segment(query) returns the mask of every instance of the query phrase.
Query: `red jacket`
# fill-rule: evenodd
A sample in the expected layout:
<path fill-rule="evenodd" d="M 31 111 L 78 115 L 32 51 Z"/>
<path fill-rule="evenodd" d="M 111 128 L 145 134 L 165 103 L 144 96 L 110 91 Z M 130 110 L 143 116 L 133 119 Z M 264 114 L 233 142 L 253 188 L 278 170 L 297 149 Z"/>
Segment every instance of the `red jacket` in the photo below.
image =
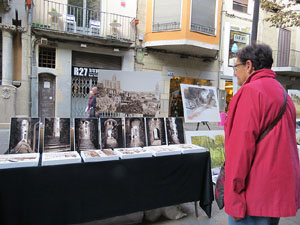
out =
<path fill-rule="evenodd" d="M 284 94 L 282 86 L 275 79 L 275 72 L 268 69 L 262 69 L 253 73 L 234 96 L 229 105 L 228 116 L 225 123 L 225 153 L 226 157 L 224 198 L 225 204 L 225 212 L 230 215 L 236 217 L 243 217 L 246 215 L 254 216 L 277 217 L 284 217 L 295 216 L 297 211 L 300 207 L 300 168 L 295 135 L 296 117 L 295 107 L 290 97 L 287 95 L 287 104 L 285 112 L 281 119 L 273 129 L 256 145 L 255 143 L 259 135 L 271 123 L 275 120 L 284 102 Z"/>

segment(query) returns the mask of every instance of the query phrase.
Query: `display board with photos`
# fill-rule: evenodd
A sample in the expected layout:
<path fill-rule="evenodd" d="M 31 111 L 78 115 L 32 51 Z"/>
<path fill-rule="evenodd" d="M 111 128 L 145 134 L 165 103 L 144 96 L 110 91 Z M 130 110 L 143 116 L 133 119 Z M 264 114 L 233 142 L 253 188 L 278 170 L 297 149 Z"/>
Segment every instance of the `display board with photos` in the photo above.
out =
<path fill-rule="evenodd" d="M 289 88 L 288 93 L 290 96 L 295 106 L 296 110 L 296 118 L 299 119 L 300 119 L 300 90 L 294 90 L 290 89 Z"/>
<path fill-rule="evenodd" d="M 70 151 L 71 149 L 71 143 L 70 122 L 70 118 L 45 118 L 44 123 L 44 145 L 43 152 L 47 153 L 49 152 L 53 152 Z"/>
<path fill-rule="evenodd" d="M 74 133 L 75 149 L 78 151 L 90 150 L 94 150 L 99 149 L 99 123 L 97 118 L 75 118 L 74 121 Z"/>
<path fill-rule="evenodd" d="M 186 136 L 186 140 L 188 144 L 193 144 L 198 145 L 204 148 L 208 151 L 210 152 L 211 158 L 212 168 L 218 168 L 222 166 L 224 164 L 225 160 L 225 135 L 224 130 L 212 130 L 206 131 L 208 130 L 204 131 L 187 131 L 185 132 Z"/>
<path fill-rule="evenodd" d="M 0 169 L 37 166 L 39 161 L 40 156 L 39 149 L 39 142 L 40 136 L 39 138 L 40 128 L 40 118 L 11 118 L 10 131 L 9 148 L 6 154 L 0 156 Z"/>
<path fill-rule="evenodd" d="M 140 147 L 146 146 L 146 139 L 145 126 L 145 122 L 143 117 L 127 117 L 129 118 L 125 118 L 125 128 L 126 146 L 127 148 Z"/>
<path fill-rule="evenodd" d="M 123 119 L 121 118 L 102 118 L 100 119 L 101 129 L 101 147 L 102 149 L 113 148 L 121 148 L 125 147 L 124 134 L 123 123 Z"/>
<path fill-rule="evenodd" d="M 8 153 L 10 154 L 29 153 L 38 153 L 39 151 L 39 143 L 40 123 L 40 119 L 38 118 L 13 118 L 15 117 L 11 118 L 10 132 L 9 149 Z"/>
<path fill-rule="evenodd" d="M 165 121 L 166 123 L 166 130 L 168 143 L 169 145 L 174 144 L 185 144 L 184 137 L 183 118 L 179 117 L 167 117 Z"/>
<path fill-rule="evenodd" d="M 145 118 L 146 120 L 146 127 L 147 141 L 147 145 L 150 146 L 157 146 L 166 145 L 166 137 L 165 122 L 164 118 L 160 118 L 154 117 L 152 118 Z"/>
<path fill-rule="evenodd" d="M 184 113 L 184 118 L 186 123 L 207 122 L 221 122 L 219 111 L 219 104 L 215 87 L 184 84 L 180 84 L 181 88 L 182 97 Z"/>

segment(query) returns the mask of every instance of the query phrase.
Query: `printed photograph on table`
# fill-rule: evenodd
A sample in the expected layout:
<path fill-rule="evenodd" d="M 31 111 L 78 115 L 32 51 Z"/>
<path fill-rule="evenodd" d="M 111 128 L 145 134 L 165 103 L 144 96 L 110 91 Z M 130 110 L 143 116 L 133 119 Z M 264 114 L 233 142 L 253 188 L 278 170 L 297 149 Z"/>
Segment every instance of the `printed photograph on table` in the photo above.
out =
<path fill-rule="evenodd" d="M 71 150 L 70 123 L 70 118 L 45 118 L 44 125 L 44 145 L 43 152 L 52 152 L 69 151 Z"/>
<path fill-rule="evenodd" d="M 98 123 L 98 119 L 96 118 L 75 118 L 74 128 L 75 132 L 75 147 L 77 151 L 99 149 L 99 138 Z"/>
<path fill-rule="evenodd" d="M 300 119 L 300 90 L 294 90 L 290 89 L 289 88 L 288 93 L 290 96 L 291 97 L 296 109 L 296 118 L 299 119 Z"/>
<path fill-rule="evenodd" d="M 159 115 L 160 111 L 161 76 L 161 72 L 134 72 L 124 71 L 102 70 L 99 73 L 97 86 L 99 95 L 97 98 L 97 110 L 104 112 L 134 114 L 140 114 L 144 116 L 155 116 Z"/>
<path fill-rule="evenodd" d="M 205 122 L 221 122 L 219 111 L 219 105 L 217 97 L 216 89 L 215 87 L 203 86 L 183 84 L 180 84 L 181 88 L 182 97 L 184 113 L 184 118 L 186 123 Z"/>
<path fill-rule="evenodd" d="M 186 140 L 188 144 L 194 144 L 203 147 L 209 151 L 211 156 L 211 163 L 212 163 L 211 167 L 213 168 L 217 168 L 221 167 L 224 163 L 225 159 L 225 135 L 223 130 L 208 130 L 204 131 L 187 131 L 185 132 L 186 136 Z"/>
<path fill-rule="evenodd" d="M 165 125 L 164 118 L 146 118 L 146 124 L 147 136 L 147 140 L 148 146 L 155 146 L 166 145 L 166 140 Z"/>
<path fill-rule="evenodd" d="M 102 118 L 100 119 L 101 127 L 101 145 L 102 149 L 109 148 L 121 148 L 125 147 L 124 143 L 125 143 L 123 134 L 122 129 L 122 118 Z"/>
<path fill-rule="evenodd" d="M 39 151 L 39 141 L 40 123 L 40 119 L 38 118 L 11 118 L 10 133 L 9 149 L 8 153 L 10 154 L 27 153 L 38 153 Z"/>
<path fill-rule="evenodd" d="M 169 145 L 172 144 L 184 144 L 184 135 L 183 122 L 183 118 L 177 117 L 169 117 L 167 118 L 166 119 L 166 127 L 168 143 Z"/>
<path fill-rule="evenodd" d="M 125 128 L 126 146 L 127 148 L 134 147 L 141 147 L 146 146 L 145 127 L 144 118 L 132 117 L 134 118 L 125 118 Z"/>

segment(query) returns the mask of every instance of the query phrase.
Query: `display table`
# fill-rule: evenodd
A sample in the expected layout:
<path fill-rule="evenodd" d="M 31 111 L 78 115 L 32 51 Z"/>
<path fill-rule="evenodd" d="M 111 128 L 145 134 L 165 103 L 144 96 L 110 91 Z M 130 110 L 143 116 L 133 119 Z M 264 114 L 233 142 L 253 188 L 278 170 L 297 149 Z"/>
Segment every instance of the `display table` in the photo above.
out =
<path fill-rule="evenodd" d="M 211 206 L 213 199 L 213 190 L 211 177 L 210 154 L 207 152 L 201 153 L 158 157 L 75 164 L 51 166 L 8 169 L 0 170 L 0 224 L 29 225 L 53 225 L 78 223 L 107 218 L 167 206 L 188 202 L 200 201 L 200 205 L 210 218 L 211 212 Z"/>

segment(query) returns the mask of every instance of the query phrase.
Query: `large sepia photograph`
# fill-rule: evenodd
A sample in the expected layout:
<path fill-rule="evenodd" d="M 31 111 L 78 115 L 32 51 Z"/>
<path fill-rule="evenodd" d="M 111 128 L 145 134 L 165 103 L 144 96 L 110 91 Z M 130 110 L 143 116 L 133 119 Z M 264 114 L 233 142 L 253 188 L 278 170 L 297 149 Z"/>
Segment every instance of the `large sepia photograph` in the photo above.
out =
<path fill-rule="evenodd" d="M 70 127 L 70 118 L 45 118 L 44 129 L 44 148 L 43 152 L 52 152 L 69 151 L 71 150 L 71 146 Z"/>
<path fill-rule="evenodd" d="M 292 89 L 288 90 L 288 94 L 289 94 L 295 106 L 296 110 L 296 118 L 299 119 L 300 119 L 300 90 L 290 90 Z"/>
<path fill-rule="evenodd" d="M 184 144 L 184 133 L 183 122 L 183 118 L 175 117 L 169 117 L 167 118 L 166 119 L 166 130 L 168 142 L 169 146 L 171 144 Z"/>
<path fill-rule="evenodd" d="M 131 118 L 125 118 L 125 127 L 126 147 L 128 148 L 137 147 L 141 147 L 146 146 L 145 127 L 144 118 L 141 118 L 133 117 Z"/>
<path fill-rule="evenodd" d="M 100 119 L 101 125 L 101 145 L 102 149 L 111 148 L 124 148 L 125 146 L 124 136 L 122 130 L 122 118 L 102 118 Z"/>
<path fill-rule="evenodd" d="M 208 131 L 186 131 L 186 139 L 188 144 L 193 144 L 198 145 L 205 148 L 206 150 L 210 152 L 211 158 L 212 168 L 216 168 L 220 167 L 224 164 L 225 158 L 225 137 L 224 130 L 210 130 Z"/>
<path fill-rule="evenodd" d="M 158 118 L 152 117 L 154 118 L 146 118 L 146 122 L 147 140 L 148 146 L 154 146 L 165 145 L 166 143 L 166 138 L 165 125 L 164 118 Z"/>
<path fill-rule="evenodd" d="M 9 149 L 9 153 L 13 154 L 20 153 L 38 153 L 39 151 L 39 143 L 40 119 L 38 118 L 11 118 L 10 134 Z"/>
<path fill-rule="evenodd" d="M 157 72 L 137 72 L 117 71 L 101 70 L 98 79 L 98 84 L 97 111 L 115 113 L 138 114 L 153 116 L 160 114 L 160 99 L 161 89 L 160 85 L 161 79 L 161 73 Z"/>
<path fill-rule="evenodd" d="M 96 118 L 75 118 L 75 128 L 74 126 L 75 134 L 75 147 L 77 151 L 99 149 L 99 138 L 98 123 L 98 119 Z"/>
<path fill-rule="evenodd" d="M 182 97 L 184 113 L 184 118 L 186 123 L 205 122 L 220 122 L 219 107 L 216 91 L 216 87 L 203 86 L 183 84 L 180 84 L 181 88 Z"/>

